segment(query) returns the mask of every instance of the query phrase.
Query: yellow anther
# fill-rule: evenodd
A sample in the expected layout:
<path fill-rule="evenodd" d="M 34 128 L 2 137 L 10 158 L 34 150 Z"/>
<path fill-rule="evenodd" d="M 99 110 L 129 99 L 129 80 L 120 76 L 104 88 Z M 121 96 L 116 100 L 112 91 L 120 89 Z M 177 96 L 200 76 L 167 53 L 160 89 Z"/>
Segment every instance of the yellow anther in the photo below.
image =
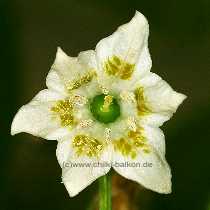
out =
<path fill-rule="evenodd" d="M 109 91 L 107 88 L 101 85 L 99 85 L 100 89 L 101 89 L 103 94 L 108 95 Z"/>
<path fill-rule="evenodd" d="M 133 64 L 128 63 L 122 59 L 114 55 L 110 58 L 104 63 L 104 68 L 105 72 L 109 75 L 115 76 L 123 80 L 127 80 L 131 78 L 132 74 L 133 74 L 135 65 Z"/>
<path fill-rule="evenodd" d="M 87 102 L 87 98 L 83 96 L 79 95 L 73 95 L 71 99 L 73 104 L 81 106 L 85 105 Z"/>
<path fill-rule="evenodd" d="M 138 87 L 134 92 L 137 105 L 138 115 L 141 116 L 147 114 L 148 114 L 152 111 L 149 108 L 147 103 L 146 100 L 144 93 L 144 89 L 142 87 Z"/>
<path fill-rule="evenodd" d="M 135 102 L 135 97 L 134 93 L 126 91 L 122 91 L 120 94 L 121 99 L 126 102 L 136 103 Z"/>
<path fill-rule="evenodd" d="M 127 122 L 129 130 L 136 132 L 137 127 L 136 124 L 134 117 L 128 117 L 127 120 Z"/>
<path fill-rule="evenodd" d="M 123 138 L 113 140 L 114 149 L 115 151 L 119 151 L 123 156 L 130 156 L 133 160 L 137 155 L 140 151 L 141 151 L 146 154 L 151 152 L 150 149 L 150 147 L 146 139 L 143 134 L 143 128 L 139 128 L 135 131 L 130 130 L 127 135 L 128 136 L 121 137 Z"/>
<path fill-rule="evenodd" d="M 65 127 L 70 126 L 74 124 L 73 109 L 73 104 L 71 100 L 65 99 L 67 100 L 61 100 L 57 101 L 55 105 L 52 108 L 51 106 L 51 111 L 57 114 L 60 119 L 61 126 Z"/>
<path fill-rule="evenodd" d="M 110 142 L 111 138 L 110 140 L 111 136 L 111 129 L 109 128 L 105 128 L 105 139 L 107 143 Z"/>
<path fill-rule="evenodd" d="M 83 120 L 79 123 L 80 127 L 84 128 L 89 127 L 92 125 L 93 121 L 94 120 L 89 119 L 87 120 Z"/>
<path fill-rule="evenodd" d="M 87 72 L 88 73 L 84 75 L 79 78 L 79 79 L 71 81 L 71 82 L 67 84 L 67 90 L 69 91 L 73 91 L 71 90 L 77 89 L 86 84 L 87 84 L 92 81 L 93 77 L 97 76 L 96 75 L 96 72 L 93 70 L 91 70 Z"/>
<path fill-rule="evenodd" d="M 103 144 L 97 139 L 93 137 L 86 135 L 80 134 L 82 135 L 79 135 L 75 136 L 72 143 L 73 143 L 73 146 L 76 151 L 76 154 L 79 156 L 85 156 L 85 155 L 89 157 L 96 157 L 100 155 L 103 149 Z"/>

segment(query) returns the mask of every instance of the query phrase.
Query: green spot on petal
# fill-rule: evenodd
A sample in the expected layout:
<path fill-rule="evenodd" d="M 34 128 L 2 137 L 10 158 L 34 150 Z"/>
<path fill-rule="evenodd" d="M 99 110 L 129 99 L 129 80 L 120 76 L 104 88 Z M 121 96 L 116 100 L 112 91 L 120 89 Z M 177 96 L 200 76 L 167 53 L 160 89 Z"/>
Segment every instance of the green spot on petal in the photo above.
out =
<path fill-rule="evenodd" d="M 105 72 L 109 75 L 112 75 L 118 77 L 123 80 L 125 80 L 130 79 L 133 73 L 135 65 L 133 64 L 128 63 L 125 61 L 114 55 L 110 58 L 104 63 L 104 68 Z"/>
<path fill-rule="evenodd" d="M 97 76 L 96 75 L 96 72 L 94 70 L 90 70 L 87 74 L 83 75 L 82 77 L 77 80 L 75 80 L 71 82 L 68 84 L 67 85 L 67 90 L 69 91 L 73 91 L 71 90 L 77 89 L 86 84 L 87 84 L 92 81 L 93 77 Z"/>
<path fill-rule="evenodd" d="M 128 156 L 132 158 L 133 159 L 135 159 L 139 151 L 141 151 L 146 154 L 150 153 L 150 148 L 148 144 L 147 143 L 146 139 L 143 134 L 143 129 L 141 128 L 140 127 L 138 131 L 129 131 L 126 137 L 125 138 L 121 138 L 113 141 L 114 149 L 114 150 L 119 152 L 124 156 Z"/>
<path fill-rule="evenodd" d="M 60 100 L 56 102 L 55 106 L 51 107 L 51 111 L 55 113 L 59 116 L 60 120 L 61 126 L 65 127 L 70 126 L 74 124 L 73 109 L 73 105 L 71 101 L 69 100 Z"/>
<path fill-rule="evenodd" d="M 146 103 L 146 100 L 144 94 L 144 89 L 142 87 L 138 87 L 134 92 L 137 105 L 138 115 L 140 116 L 151 113 L 151 111 L 148 107 Z"/>
<path fill-rule="evenodd" d="M 85 155 L 89 157 L 91 157 L 98 156 L 101 152 L 103 148 L 103 146 L 98 139 L 85 135 L 78 135 L 74 137 L 73 142 L 73 146 L 76 150 L 76 153 L 78 156 Z"/>

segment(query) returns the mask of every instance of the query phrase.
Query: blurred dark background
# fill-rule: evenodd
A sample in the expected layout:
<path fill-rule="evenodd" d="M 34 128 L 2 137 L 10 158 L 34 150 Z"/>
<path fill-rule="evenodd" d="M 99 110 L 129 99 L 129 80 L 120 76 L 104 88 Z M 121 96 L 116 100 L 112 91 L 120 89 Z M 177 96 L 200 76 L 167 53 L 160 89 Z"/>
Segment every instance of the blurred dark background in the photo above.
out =
<path fill-rule="evenodd" d="M 70 198 L 61 182 L 61 170 L 55 157 L 56 142 L 43 140 L 27 134 L 20 134 L 14 137 L 10 137 L 10 126 L 14 115 L 21 106 L 29 101 L 39 91 L 45 87 L 45 78 L 55 57 L 57 46 L 61 46 L 68 55 L 76 56 L 80 51 L 94 48 L 98 41 L 111 33 L 120 25 L 128 21 L 133 17 L 135 10 L 139 10 L 148 18 L 150 25 L 150 31 L 149 46 L 153 61 L 152 71 L 156 72 L 171 84 L 173 88 L 187 95 L 187 99 L 172 119 L 163 126 L 166 137 L 167 159 L 172 168 L 173 178 L 173 193 L 169 195 L 161 195 L 145 189 L 139 196 L 139 210 L 210 210 L 210 204 L 210 57 L 210 2 L 206 0 L 159 0 L 131 0 L 127 1 L 113 0 L 90 1 L 76 0 L 21 0 L 17 1 L 7 0 L 0 0 L 0 37 L 1 49 L 0 84 L 1 92 L 0 143 L 1 147 L 0 156 L 1 165 L 0 180 L 0 210 L 55 210 L 86 209 L 97 188 L 96 182 L 74 198 Z"/>

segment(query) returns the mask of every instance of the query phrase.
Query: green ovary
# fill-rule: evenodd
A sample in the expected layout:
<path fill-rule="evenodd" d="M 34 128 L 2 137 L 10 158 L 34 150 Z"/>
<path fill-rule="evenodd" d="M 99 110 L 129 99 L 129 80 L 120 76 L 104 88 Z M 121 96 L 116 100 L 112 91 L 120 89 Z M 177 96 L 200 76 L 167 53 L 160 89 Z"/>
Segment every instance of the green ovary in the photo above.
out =
<path fill-rule="evenodd" d="M 105 124 L 111 123 L 117 120 L 117 119 L 120 115 L 120 107 L 116 99 L 109 95 L 106 95 L 102 94 L 94 97 L 90 104 L 90 110 L 94 118 L 98 121 Z"/>

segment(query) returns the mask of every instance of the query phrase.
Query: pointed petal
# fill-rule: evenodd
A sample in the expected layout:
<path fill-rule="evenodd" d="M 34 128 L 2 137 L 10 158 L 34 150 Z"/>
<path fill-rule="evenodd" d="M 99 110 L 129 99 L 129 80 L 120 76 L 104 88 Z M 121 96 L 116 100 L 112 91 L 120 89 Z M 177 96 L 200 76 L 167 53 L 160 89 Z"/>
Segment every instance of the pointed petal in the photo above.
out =
<path fill-rule="evenodd" d="M 67 96 L 69 92 L 68 87 L 71 83 L 77 82 L 77 86 L 78 85 L 78 81 L 90 71 L 96 71 L 96 67 L 95 52 L 92 50 L 85 51 L 80 53 L 77 57 L 70 57 L 63 52 L 61 48 L 58 48 L 55 60 L 48 75 L 46 79 L 46 84 L 48 88 L 61 93 L 64 94 L 64 92 Z"/>
<path fill-rule="evenodd" d="M 139 148 L 139 151 L 136 157 L 131 157 L 120 152 L 115 150 L 113 157 L 113 166 L 116 171 L 121 175 L 128 179 L 135 181 L 140 184 L 149 189 L 161 193 L 171 193 L 171 173 L 170 168 L 166 161 L 164 156 L 165 154 L 165 145 L 164 136 L 160 129 L 144 126 L 144 135 L 146 139 L 149 146 L 149 152 L 145 152 Z M 127 164 L 127 167 L 123 166 L 123 164 Z"/>
<path fill-rule="evenodd" d="M 115 33 L 99 42 L 96 47 L 96 51 L 99 70 L 100 71 L 99 78 L 99 82 L 104 86 L 109 88 L 118 90 L 126 87 L 130 87 L 136 81 L 142 77 L 149 72 L 152 64 L 148 48 L 148 43 L 149 27 L 148 23 L 146 19 L 141 13 L 137 11 L 134 17 L 130 22 L 119 27 Z M 106 71 L 108 67 L 109 71 Z"/>
<path fill-rule="evenodd" d="M 77 131 L 73 132 L 71 136 L 67 139 L 58 142 L 56 153 L 57 157 L 59 163 L 62 168 L 62 180 L 70 196 L 71 197 L 75 196 L 98 178 L 106 174 L 110 170 L 111 166 L 111 151 L 108 146 L 105 146 L 98 155 L 94 156 L 90 156 L 86 153 L 89 149 L 86 144 L 87 150 L 82 150 L 85 152 L 79 153 L 77 149 L 73 143 L 76 136 L 81 135 L 86 135 L 87 133 L 82 132 L 82 130 L 77 133 Z M 101 132 L 95 134 L 92 130 L 92 136 L 88 134 L 88 138 L 92 138 L 97 139 L 101 138 Z"/>
<path fill-rule="evenodd" d="M 52 114 L 50 111 L 50 109 L 52 105 L 56 100 L 60 100 L 63 99 L 63 96 L 53 91 L 47 89 L 40 91 L 32 100 L 32 101 L 25 105 L 21 107 L 15 116 L 11 127 L 11 134 L 14 135 L 18 133 L 23 132 L 29 133 L 35 136 L 42 137 L 46 139 L 50 139 L 55 140 L 64 136 L 69 132 L 67 128 L 61 128 L 59 122 L 52 119 Z"/>
<path fill-rule="evenodd" d="M 186 98 L 186 96 L 173 90 L 170 85 L 157 75 L 153 73 L 150 73 L 147 75 L 142 79 L 141 79 L 137 85 L 143 87 L 144 91 L 144 96 L 148 107 L 151 112 L 150 114 L 146 115 L 141 118 L 141 122 L 144 123 L 156 126 L 161 126 L 165 121 L 169 120 L 176 111 L 178 107 Z"/>

